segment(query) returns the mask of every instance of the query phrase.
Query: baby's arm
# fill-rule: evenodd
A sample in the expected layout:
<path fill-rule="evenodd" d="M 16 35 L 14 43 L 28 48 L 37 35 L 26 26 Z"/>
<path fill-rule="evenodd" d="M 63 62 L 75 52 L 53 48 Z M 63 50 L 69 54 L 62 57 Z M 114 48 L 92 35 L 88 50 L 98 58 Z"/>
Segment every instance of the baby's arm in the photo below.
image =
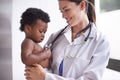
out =
<path fill-rule="evenodd" d="M 48 58 L 44 60 L 39 63 L 43 68 L 49 68 L 50 66 L 49 67 L 50 62 L 50 58 Z"/>
<path fill-rule="evenodd" d="M 49 58 L 45 58 L 45 59 L 40 61 L 39 63 L 41 66 L 45 68 L 49 68 L 50 66 L 49 67 L 50 61 L 50 56 Z M 49 48 L 45 48 L 43 49 L 40 45 L 39 47 L 41 50 L 40 54 L 42 54 L 43 53 L 44 55 L 44 51 L 45 51 Z M 46 56 L 47 56 L 47 55 L 46 54 Z"/>
<path fill-rule="evenodd" d="M 44 50 L 37 53 L 33 53 L 34 46 L 34 42 L 32 40 L 28 39 L 27 39 L 22 43 L 21 48 L 21 56 L 22 62 L 26 65 L 30 65 L 41 62 L 42 61 L 50 57 L 51 53 L 50 49 Z"/>

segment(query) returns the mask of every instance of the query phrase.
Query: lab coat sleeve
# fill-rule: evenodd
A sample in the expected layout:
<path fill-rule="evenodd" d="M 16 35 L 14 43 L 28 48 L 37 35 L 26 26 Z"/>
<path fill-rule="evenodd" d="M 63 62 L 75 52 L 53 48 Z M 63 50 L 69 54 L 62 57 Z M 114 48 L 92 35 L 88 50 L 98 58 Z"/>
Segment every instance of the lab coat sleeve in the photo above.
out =
<path fill-rule="evenodd" d="M 80 77 L 76 79 L 72 78 L 68 78 L 62 77 L 58 75 L 51 73 L 46 73 L 46 75 L 45 80 L 102 80 L 102 75 L 104 71 L 104 70 L 106 67 L 108 63 L 110 50 L 110 46 L 108 40 L 106 39 L 102 39 L 98 44 L 96 49 L 95 50 L 92 58 L 91 61 L 88 66 L 84 71 L 82 75 L 81 77 L 80 75 Z"/>

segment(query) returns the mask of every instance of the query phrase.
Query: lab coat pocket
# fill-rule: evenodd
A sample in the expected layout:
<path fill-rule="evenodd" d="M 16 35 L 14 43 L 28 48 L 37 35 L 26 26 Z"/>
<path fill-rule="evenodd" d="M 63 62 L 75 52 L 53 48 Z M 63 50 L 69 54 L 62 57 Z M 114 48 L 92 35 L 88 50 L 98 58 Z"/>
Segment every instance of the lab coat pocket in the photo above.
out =
<path fill-rule="evenodd" d="M 80 57 L 72 57 L 70 58 L 65 58 L 64 63 L 64 74 L 67 74 L 67 76 L 71 76 L 76 78 L 82 75 L 83 72 L 88 65 L 90 61 L 91 60 L 84 59 Z"/>

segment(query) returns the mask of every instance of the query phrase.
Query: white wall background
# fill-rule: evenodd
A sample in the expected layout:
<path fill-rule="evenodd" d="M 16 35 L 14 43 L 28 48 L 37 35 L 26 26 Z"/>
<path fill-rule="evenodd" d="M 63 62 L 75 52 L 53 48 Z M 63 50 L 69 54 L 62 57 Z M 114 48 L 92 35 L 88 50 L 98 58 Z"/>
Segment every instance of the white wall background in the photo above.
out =
<path fill-rule="evenodd" d="M 120 10 L 114 10 L 116 11 L 112 11 L 100 14 L 99 17 L 99 25 L 98 23 L 99 27 L 98 25 L 99 29 L 103 32 L 102 33 L 106 34 L 109 39 L 111 47 L 111 51 L 110 56 L 111 58 L 120 60 L 120 48 L 119 50 L 120 42 L 120 36 L 119 38 L 120 30 Z"/>
<path fill-rule="evenodd" d="M 53 1 L 49 0 L 13 0 L 12 13 L 12 58 L 13 66 L 12 64 L 13 68 L 13 80 L 25 80 L 24 73 L 24 65 L 21 61 L 20 53 L 21 51 L 20 52 L 21 47 L 21 43 L 24 38 L 24 33 L 19 30 L 20 23 L 18 22 L 20 22 L 20 18 L 22 14 L 27 8 L 32 7 L 40 8 L 46 12 L 49 13 L 51 21 L 49 24 L 48 30 L 46 34 L 45 40 L 42 43 L 42 45 L 44 45 L 51 33 L 55 32 L 60 29 L 66 25 L 67 24 L 63 22 L 66 22 L 64 21 L 63 20 L 60 13 L 58 6 L 58 4 L 57 0 L 51 0 Z"/>

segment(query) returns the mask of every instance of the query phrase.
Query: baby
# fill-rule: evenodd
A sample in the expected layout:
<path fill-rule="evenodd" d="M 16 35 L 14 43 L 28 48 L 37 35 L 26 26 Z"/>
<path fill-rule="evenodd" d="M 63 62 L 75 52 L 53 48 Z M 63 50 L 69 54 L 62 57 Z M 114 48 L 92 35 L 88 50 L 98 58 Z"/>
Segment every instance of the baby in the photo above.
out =
<path fill-rule="evenodd" d="M 20 24 L 21 24 L 20 29 L 22 31 L 25 33 L 25 38 L 22 43 L 21 46 L 21 58 L 22 62 L 26 65 L 32 66 L 34 64 L 38 63 L 44 67 L 44 68 L 48 68 L 49 66 L 49 58 L 50 60 L 51 53 L 50 49 L 45 49 L 44 47 L 44 49 L 38 44 L 41 42 L 42 42 L 45 36 L 46 30 L 47 32 L 48 22 L 50 22 L 49 15 L 45 12 L 40 9 L 34 8 L 29 8 L 24 12 L 23 13 L 21 17 Z"/>

